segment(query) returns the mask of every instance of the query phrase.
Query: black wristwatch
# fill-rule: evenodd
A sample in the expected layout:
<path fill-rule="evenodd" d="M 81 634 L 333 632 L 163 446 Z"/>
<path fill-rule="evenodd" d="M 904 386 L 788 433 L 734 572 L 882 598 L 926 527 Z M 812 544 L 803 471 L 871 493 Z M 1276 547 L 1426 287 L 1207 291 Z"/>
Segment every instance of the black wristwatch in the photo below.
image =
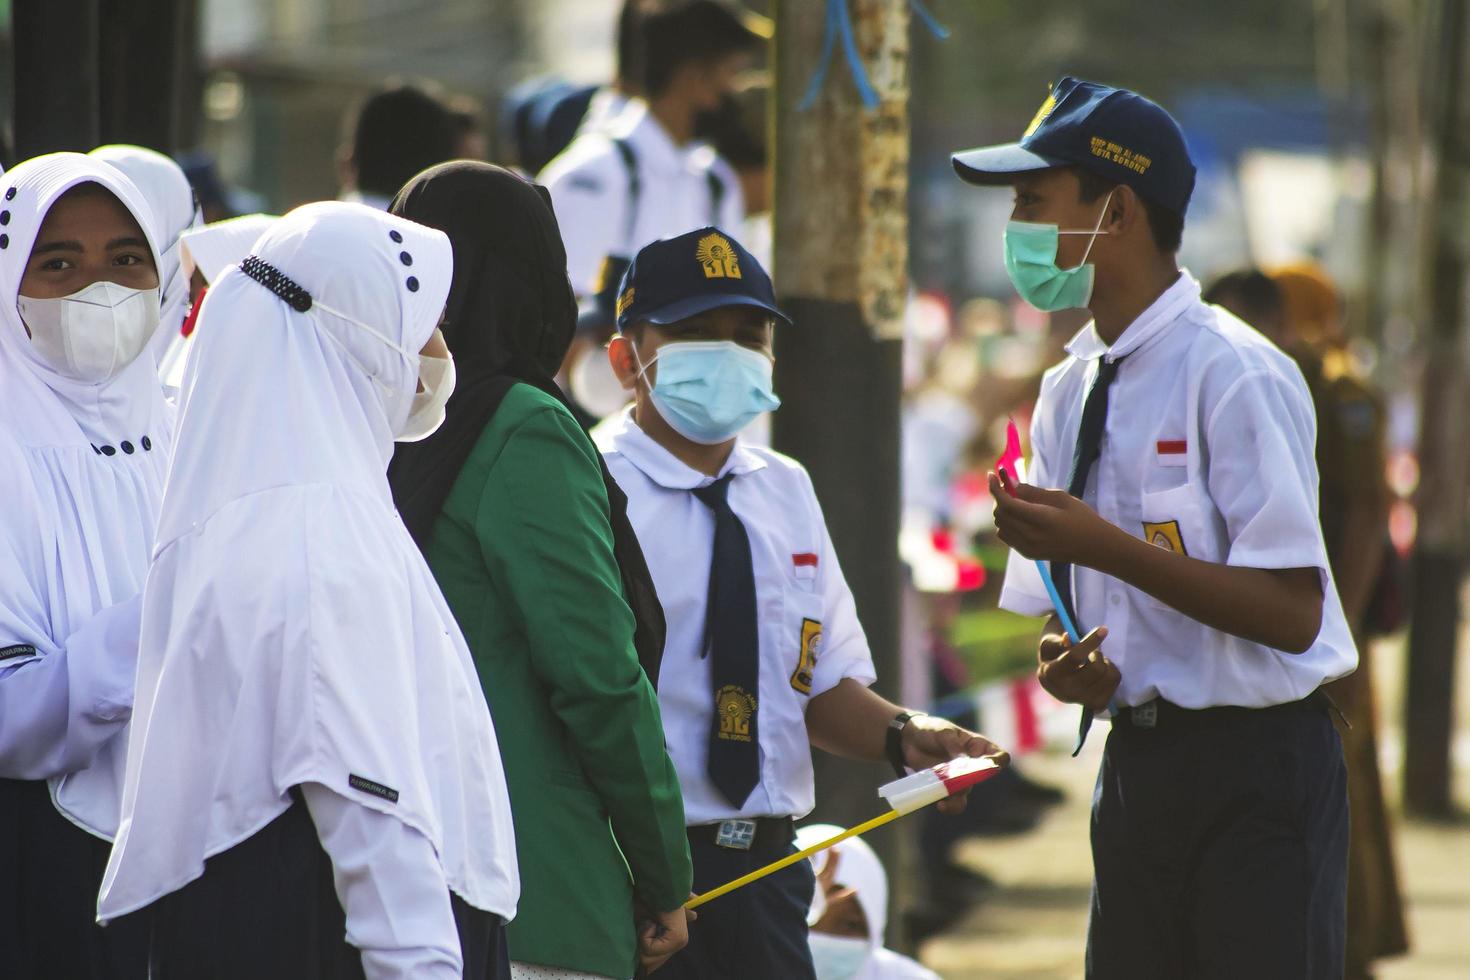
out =
<path fill-rule="evenodd" d="M 905 710 L 896 715 L 890 722 L 885 735 L 885 749 L 886 755 L 897 776 L 903 777 L 909 774 L 905 761 L 902 748 L 902 732 L 911 719 L 925 713 Z"/>

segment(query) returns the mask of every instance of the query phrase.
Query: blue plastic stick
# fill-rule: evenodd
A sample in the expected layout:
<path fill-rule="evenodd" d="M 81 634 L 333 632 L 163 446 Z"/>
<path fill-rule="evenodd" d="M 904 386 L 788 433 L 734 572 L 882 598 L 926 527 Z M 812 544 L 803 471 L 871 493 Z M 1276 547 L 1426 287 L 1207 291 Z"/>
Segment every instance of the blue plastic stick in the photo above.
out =
<path fill-rule="evenodd" d="M 1048 593 L 1051 602 L 1068 636 L 1074 644 L 1080 642 L 1081 637 L 1057 590 L 1046 562 L 1042 560 L 1036 560 L 1037 569 Z"/>

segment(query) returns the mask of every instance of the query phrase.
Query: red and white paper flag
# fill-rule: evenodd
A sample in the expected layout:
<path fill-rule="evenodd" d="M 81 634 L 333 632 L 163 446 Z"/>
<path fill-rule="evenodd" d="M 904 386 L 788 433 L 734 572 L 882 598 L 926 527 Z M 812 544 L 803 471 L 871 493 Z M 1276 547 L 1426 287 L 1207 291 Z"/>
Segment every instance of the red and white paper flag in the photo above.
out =
<path fill-rule="evenodd" d="M 994 758 L 962 756 L 931 768 L 919 771 L 883 785 L 878 792 L 897 814 L 903 815 L 962 792 L 997 774 L 1001 767 Z"/>

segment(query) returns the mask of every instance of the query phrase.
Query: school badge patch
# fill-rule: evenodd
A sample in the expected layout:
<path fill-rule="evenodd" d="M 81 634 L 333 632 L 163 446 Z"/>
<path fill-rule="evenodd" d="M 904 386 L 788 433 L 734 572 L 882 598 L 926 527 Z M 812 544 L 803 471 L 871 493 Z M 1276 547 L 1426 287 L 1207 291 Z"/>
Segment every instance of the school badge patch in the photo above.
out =
<path fill-rule="evenodd" d="M 791 686 L 800 693 L 810 695 L 812 690 L 813 674 L 820 651 L 823 632 L 821 623 L 811 619 L 803 619 L 800 634 L 800 649 L 797 667 L 790 679 Z"/>
<path fill-rule="evenodd" d="M 737 685 L 727 685 L 720 688 L 716 696 L 716 709 L 719 720 L 719 738 L 729 740 L 747 742 L 751 741 L 750 730 L 750 721 L 756 709 L 756 698 Z"/>
<path fill-rule="evenodd" d="M 1165 522 L 1157 523 L 1143 522 L 1144 540 L 1153 546 L 1180 554 L 1188 555 L 1183 540 L 1178 521 L 1172 520 Z"/>
<path fill-rule="evenodd" d="M 696 259 L 700 264 L 707 279 L 727 278 L 732 279 L 741 279 L 742 275 L 736 254 L 728 239 L 716 232 L 700 238 L 696 248 Z"/>

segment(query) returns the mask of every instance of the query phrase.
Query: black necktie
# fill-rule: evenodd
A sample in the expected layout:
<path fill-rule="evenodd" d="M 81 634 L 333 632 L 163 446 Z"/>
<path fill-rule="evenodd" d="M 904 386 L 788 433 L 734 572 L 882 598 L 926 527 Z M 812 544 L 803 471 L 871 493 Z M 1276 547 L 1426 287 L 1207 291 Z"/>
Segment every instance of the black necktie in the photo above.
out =
<path fill-rule="evenodd" d="M 707 770 L 713 782 L 734 807 L 741 808 L 759 780 L 758 703 L 759 652 L 756 595 L 750 544 L 746 530 L 726 499 L 733 474 L 728 474 L 710 485 L 691 492 L 713 512 L 715 526 L 707 603 L 705 655 L 711 655 L 711 686 L 715 710 L 710 733 Z"/>
<path fill-rule="evenodd" d="M 1102 437 L 1105 431 L 1109 400 L 1109 389 L 1116 377 L 1122 358 L 1112 361 L 1100 360 L 1096 376 L 1085 400 L 1073 458 L 1067 493 L 1082 500 L 1092 467 L 1100 455 Z M 1072 566 L 1068 563 L 1053 563 L 1051 570 L 1053 580 L 1064 607 L 1081 636 L 1086 632 L 1078 619 L 1073 599 L 1071 575 Z M 1074 757 L 1078 754 L 1085 743 L 1093 718 L 1093 710 L 1083 705 Z"/>

